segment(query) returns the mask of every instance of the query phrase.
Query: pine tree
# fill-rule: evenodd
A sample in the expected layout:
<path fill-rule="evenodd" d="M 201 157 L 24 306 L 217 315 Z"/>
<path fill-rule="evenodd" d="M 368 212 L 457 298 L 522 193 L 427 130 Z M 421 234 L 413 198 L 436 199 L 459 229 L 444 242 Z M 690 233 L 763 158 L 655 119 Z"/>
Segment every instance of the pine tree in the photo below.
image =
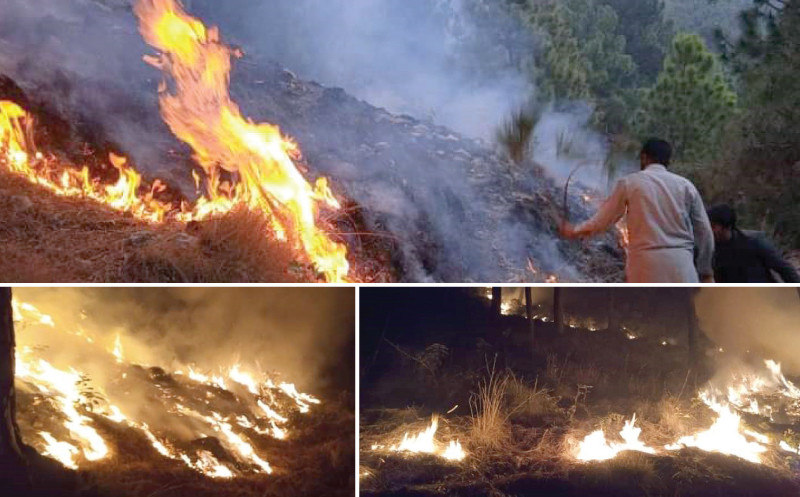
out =
<path fill-rule="evenodd" d="M 737 97 L 728 84 L 715 56 L 708 50 L 700 36 L 682 33 L 676 36 L 669 54 L 665 60 L 663 68 L 654 87 L 644 93 L 642 107 L 636 117 L 636 126 L 642 136 L 659 136 L 672 142 L 677 158 L 691 160 L 706 157 L 719 141 L 723 128 L 736 111 Z"/>

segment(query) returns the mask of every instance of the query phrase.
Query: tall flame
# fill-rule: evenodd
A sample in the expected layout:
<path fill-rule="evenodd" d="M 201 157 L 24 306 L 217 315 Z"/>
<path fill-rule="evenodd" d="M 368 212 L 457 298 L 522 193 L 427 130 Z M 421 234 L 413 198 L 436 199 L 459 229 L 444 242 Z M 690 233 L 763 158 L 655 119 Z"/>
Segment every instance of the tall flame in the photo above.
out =
<path fill-rule="evenodd" d="M 158 57 L 147 57 L 148 62 L 164 71 L 169 80 L 162 83 L 160 93 L 162 115 L 174 134 L 193 148 L 195 160 L 203 167 L 209 178 L 219 178 L 219 168 L 238 174 L 239 182 L 236 187 L 236 197 L 253 209 L 263 212 L 269 219 L 279 237 L 292 228 L 296 230 L 303 248 L 317 268 L 331 281 L 342 281 L 348 272 L 345 247 L 332 241 L 316 224 L 316 213 L 321 202 L 335 209 L 339 206 L 323 177 L 313 186 L 306 181 L 292 160 L 300 156 L 297 144 L 282 135 L 278 127 L 267 123 L 255 123 L 244 118 L 229 93 L 231 57 L 238 54 L 221 42 L 217 28 L 207 29 L 200 21 L 188 15 L 178 0 L 140 0 L 135 8 L 143 38 L 161 53 Z M 211 203 L 228 200 L 220 196 L 212 183 L 207 193 Z"/>
<path fill-rule="evenodd" d="M 141 175 L 128 164 L 127 158 L 111 153 L 107 162 L 118 171 L 118 180 L 112 184 L 102 184 L 91 176 L 87 166 L 73 167 L 38 151 L 33 140 L 33 117 L 16 103 L 0 100 L 0 164 L 10 171 L 61 196 L 88 198 L 148 222 L 160 223 L 170 219 L 181 222 L 200 220 L 226 213 L 241 205 L 264 215 L 279 239 L 287 240 L 289 231 L 296 233 L 299 245 L 315 268 L 330 282 L 346 281 L 349 270 L 346 246 L 333 241 L 317 224 L 318 209 L 323 205 L 336 209 L 340 207 L 323 176 L 312 185 L 304 178 L 294 161 L 301 155 L 296 142 L 283 136 L 277 126 L 266 123 L 255 123 L 242 116 L 236 103 L 231 100 L 228 89 L 233 51 L 221 42 L 216 28 L 208 29 L 198 20 L 187 15 L 178 0 L 140 0 L 136 7 L 144 38 L 162 54 L 158 57 L 146 57 L 147 61 L 163 70 L 171 83 L 163 82 L 160 89 L 162 115 L 174 134 L 193 148 L 195 159 L 206 171 L 205 193 L 193 205 L 169 203 L 154 198 L 161 181 L 156 179 L 151 187 L 145 187 Z M 223 169 L 235 175 L 236 184 L 232 189 L 222 184 L 220 178 Z M 193 172 L 198 188 L 201 179 Z"/>

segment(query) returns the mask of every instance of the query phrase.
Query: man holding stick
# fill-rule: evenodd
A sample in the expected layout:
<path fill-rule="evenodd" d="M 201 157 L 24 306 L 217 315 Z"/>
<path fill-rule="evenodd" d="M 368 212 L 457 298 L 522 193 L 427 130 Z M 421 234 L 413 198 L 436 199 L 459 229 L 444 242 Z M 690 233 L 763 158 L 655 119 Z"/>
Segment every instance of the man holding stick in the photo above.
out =
<path fill-rule="evenodd" d="M 668 171 L 672 153 L 672 146 L 666 141 L 654 139 L 645 143 L 640 154 L 641 171 L 620 179 L 611 195 L 592 218 L 576 227 L 564 219 L 560 228 L 561 235 L 570 239 L 590 237 L 605 231 L 627 214 L 627 222 L 630 238 L 626 267 L 626 280 L 630 283 L 684 283 L 713 282 L 713 269 L 714 237 L 703 202 L 695 186 L 687 179 Z"/>

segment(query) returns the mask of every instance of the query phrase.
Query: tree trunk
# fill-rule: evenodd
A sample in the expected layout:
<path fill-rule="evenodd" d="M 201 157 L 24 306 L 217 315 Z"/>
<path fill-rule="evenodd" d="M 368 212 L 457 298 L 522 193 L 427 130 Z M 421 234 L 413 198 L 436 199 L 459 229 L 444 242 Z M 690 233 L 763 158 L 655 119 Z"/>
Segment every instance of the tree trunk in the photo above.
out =
<path fill-rule="evenodd" d="M 494 322 L 498 322 L 501 316 L 502 294 L 502 287 L 492 287 L 492 305 L 491 307 L 492 319 Z"/>
<path fill-rule="evenodd" d="M 615 332 L 621 330 L 618 296 L 614 288 L 608 288 L 608 306 L 607 315 L 608 319 L 607 328 Z"/>
<path fill-rule="evenodd" d="M 11 468 L 24 466 L 24 457 L 22 451 L 22 444 L 19 429 L 16 422 L 14 376 L 15 360 L 15 348 L 13 314 L 11 302 L 12 295 L 10 288 L 0 288 L 0 412 L 2 412 L 2 426 L 0 426 L 0 464 Z"/>
<path fill-rule="evenodd" d="M 685 295 L 685 300 L 687 320 L 687 324 L 688 364 L 689 369 L 697 370 L 697 352 L 696 347 L 697 327 L 698 321 L 693 301 L 693 289 L 687 289 Z"/>
<path fill-rule="evenodd" d="M 531 338 L 531 342 L 533 345 L 535 336 L 534 331 L 534 323 L 532 311 L 533 307 L 532 298 L 532 291 L 530 287 L 525 287 L 524 291 L 525 293 L 525 299 L 526 317 L 529 329 L 529 334 Z"/>
<path fill-rule="evenodd" d="M 562 293 L 563 289 L 556 286 L 553 290 L 554 291 L 553 298 L 553 317 L 556 328 L 558 334 L 563 334 L 564 329 L 563 314 L 563 297 Z"/>

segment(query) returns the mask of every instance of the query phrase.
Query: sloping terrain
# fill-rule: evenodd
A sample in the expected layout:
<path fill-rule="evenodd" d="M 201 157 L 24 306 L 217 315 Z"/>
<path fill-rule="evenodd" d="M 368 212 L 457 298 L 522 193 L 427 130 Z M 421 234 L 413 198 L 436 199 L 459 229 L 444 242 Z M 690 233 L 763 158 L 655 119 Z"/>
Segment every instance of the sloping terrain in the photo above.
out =
<path fill-rule="evenodd" d="M 223 218 L 193 225 L 189 228 L 179 224 L 157 225 L 137 220 L 89 200 L 60 197 L 9 172 L 0 172 L 0 280 L 7 282 L 51 283 L 92 282 L 114 283 L 129 282 L 290 282 L 315 281 L 313 271 L 294 261 L 294 256 L 286 244 L 264 236 L 268 228 L 260 216 L 244 211 L 232 213 Z"/>
<path fill-rule="evenodd" d="M 345 91 L 300 80 L 279 64 L 248 54 L 234 65 L 232 95 L 249 119 L 277 123 L 286 134 L 295 138 L 303 151 L 309 177 L 329 176 L 334 192 L 351 200 L 331 223 L 348 246 L 356 278 L 368 281 L 393 279 L 407 281 L 542 281 L 556 277 L 563 281 L 620 281 L 622 253 L 613 234 L 585 244 L 560 241 L 555 231 L 563 192 L 539 167 L 514 168 L 485 143 L 465 138 L 444 128 L 406 116 L 397 116 L 350 97 Z M 83 3 L 79 15 L 53 16 L 33 26 L 0 26 L 0 73 L 5 73 L 25 91 L 34 115 L 56 117 L 68 127 L 58 142 L 39 144 L 57 151 L 69 145 L 77 136 L 97 150 L 112 149 L 127 156 L 146 179 L 160 178 L 182 192 L 192 192 L 190 152 L 177 141 L 161 121 L 156 94 L 157 76 L 139 60 L 142 54 L 151 53 L 139 38 L 134 17 L 127 9 L 106 10 L 93 3 Z M 85 38 L 104 39 L 104 48 L 113 54 L 104 70 L 60 61 L 59 47 L 77 45 Z M 573 216 L 587 216 L 589 207 L 581 195 L 572 192 L 569 201 Z M 74 57 L 92 61 L 91 48 Z M 36 32 L 48 33 L 51 37 L 33 37 Z M 31 63 L 30 52 L 36 52 L 36 63 Z"/>

